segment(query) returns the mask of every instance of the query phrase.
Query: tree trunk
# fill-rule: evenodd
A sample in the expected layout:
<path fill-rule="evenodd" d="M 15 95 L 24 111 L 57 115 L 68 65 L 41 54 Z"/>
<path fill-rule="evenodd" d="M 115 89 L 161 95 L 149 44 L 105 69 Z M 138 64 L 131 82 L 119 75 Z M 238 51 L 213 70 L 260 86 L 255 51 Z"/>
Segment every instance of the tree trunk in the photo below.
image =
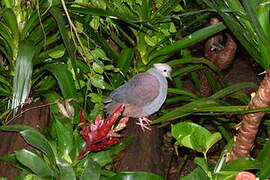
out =
<path fill-rule="evenodd" d="M 117 172 L 124 171 L 144 171 L 149 172 L 163 176 L 164 174 L 164 167 L 161 158 L 162 151 L 161 153 L 162 136 L 161 129 L 155 126 L 151 126 L 151 131 L 147 131 L 143 132 L 140 127 L 136 123 L 137 119 L 131 118 L 130 117 L 127 127 L 124 131 L 124 136 L 133 136 L 134 139 L 131 145 L 118 156 L 120 156 L 114 167 Z"/>
<path fill-rule="evenodd" d="M 248 156 L 253 147 L 255 138 L 262 118 L 265 114 L 265 112 L 260 112 L 256 113 L 253 113 L 247 114 L 243 116 L 240 129 L 238 134 L 236 137 L 233 148 L 230 154 L 230 160 L 232 160 L 241 157 Z M 248 105 L 248 109 L 250 110 L 260 108 L 268 107 L 270 104 L 270 70 L 269 70 L 261 83 L 259 89 L 258 89 L 256 94 L 252 97 L 250 102 Z"/>

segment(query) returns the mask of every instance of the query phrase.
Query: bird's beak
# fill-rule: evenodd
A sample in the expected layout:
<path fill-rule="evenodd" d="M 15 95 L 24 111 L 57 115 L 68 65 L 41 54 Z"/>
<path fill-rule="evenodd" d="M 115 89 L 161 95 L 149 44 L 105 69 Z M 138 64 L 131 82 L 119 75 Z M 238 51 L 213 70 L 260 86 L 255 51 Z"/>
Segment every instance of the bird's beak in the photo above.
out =
<path fill-rule="evenodd" d="M 167 77 L 172 81 L 171 73 L 168 73 Z"/>

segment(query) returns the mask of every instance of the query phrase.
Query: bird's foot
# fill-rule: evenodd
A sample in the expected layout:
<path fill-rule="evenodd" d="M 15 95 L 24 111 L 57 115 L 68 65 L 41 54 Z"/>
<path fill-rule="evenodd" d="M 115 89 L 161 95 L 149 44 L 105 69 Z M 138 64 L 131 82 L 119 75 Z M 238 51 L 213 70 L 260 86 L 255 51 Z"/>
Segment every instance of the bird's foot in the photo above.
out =
<path fill-rule="evenodd" d="M 141 118 L 139 118 L 139 122 L 135 123 L 138 125 L 142 128 L 142 129 L 144 132 L 146 128 L 148 130 L 151 131 L 150 124 L 151 120 L 147 119 L 149 118 L 143 117 Z"/>

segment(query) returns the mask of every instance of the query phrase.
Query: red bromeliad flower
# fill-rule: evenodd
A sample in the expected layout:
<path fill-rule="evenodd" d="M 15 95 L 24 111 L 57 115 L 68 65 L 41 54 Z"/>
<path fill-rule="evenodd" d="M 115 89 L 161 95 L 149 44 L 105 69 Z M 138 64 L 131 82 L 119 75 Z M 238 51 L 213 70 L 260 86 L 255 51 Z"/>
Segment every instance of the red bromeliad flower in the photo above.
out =
<path fill-rule="evenodd" d="M 124 110 L 124 105 L 122 105 L 117 108 L 116 108 L 115 112 L 111 115 L 105 120 L 100 115 L 96 117 L 95 122 L 90 122 L 90 125 L 87 125 L 87 121 L 85 117 L 83 112 L 81 111 L 80 115 L 80 119 L 81 123 L 79 125 L 82 129 L 80 132 L 80 134 L 86 143 L 83 150 L 80 152 L 79 157 L 80 159 L 86 152 L 91 151 L 97 151 L 101 150 L 106 149 L 119 142 L 120 142 L 121 135 L 116 133 L 126 127 L 126 122 L 127 124 L 129 118 L 125 117 L 121 119 L 116 127 L 113 127 L 113 125 Z"/>

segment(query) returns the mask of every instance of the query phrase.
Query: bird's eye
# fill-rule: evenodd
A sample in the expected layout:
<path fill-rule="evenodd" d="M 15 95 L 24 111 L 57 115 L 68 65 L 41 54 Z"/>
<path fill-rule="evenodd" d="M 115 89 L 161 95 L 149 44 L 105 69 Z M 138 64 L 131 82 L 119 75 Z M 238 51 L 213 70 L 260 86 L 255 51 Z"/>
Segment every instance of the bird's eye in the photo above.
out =
<path fill-rule="evenodd" d="M 163 72 L 167 72 L 166 68 L 165 70 L 164 68 Z"/>

